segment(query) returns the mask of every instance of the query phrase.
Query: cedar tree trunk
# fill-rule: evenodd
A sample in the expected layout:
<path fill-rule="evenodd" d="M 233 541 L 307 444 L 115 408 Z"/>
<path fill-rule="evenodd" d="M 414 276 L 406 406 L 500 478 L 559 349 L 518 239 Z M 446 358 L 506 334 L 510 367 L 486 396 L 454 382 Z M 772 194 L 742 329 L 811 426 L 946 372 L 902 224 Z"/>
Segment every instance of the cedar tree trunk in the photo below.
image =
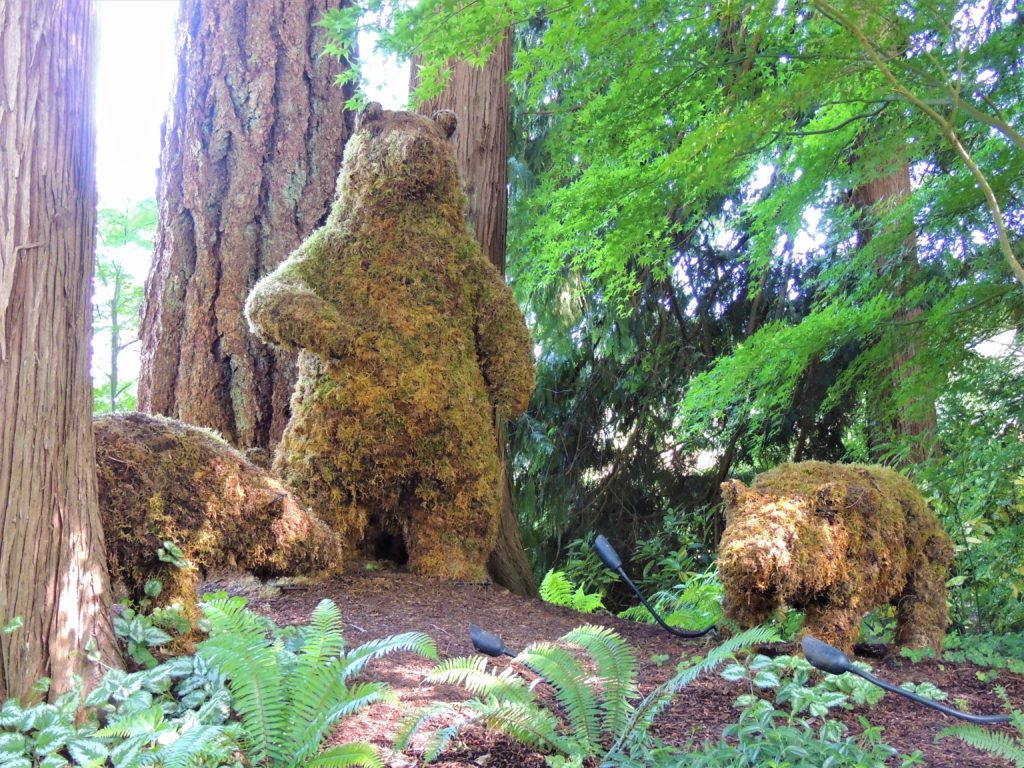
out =
<path fill-rule="evenodd" d="M 858 248 L 866 245 L 876 234 L 878 218 L 888 210 L 902 204 L 912 194 L 908 161 L 903 160 L 891 171 L 857 187 L 852 194 L 853 207 L 858 211 L 857 236 Z M 880 406 L 883 411 L 895 413 L 890 426 L 879 425 L 883 432 L 890 427 L 897 436 L 911 439 L 909 464 L 918 464 L 932 457 L 939 449 L 936 441 L 937 421 L 934 397 L 929 395 L 913 403 Z M 892 375 L 895 382 L 905 381 L 914 375 L 914 359 L 916 354 L 913 325 L 906 323 L 920 314 L 920 308 L 910 307 L 898 312 L 895 320 L 905 325 L 897 331 L 892 356 Z M 912 276 L 917 270 L 917 249 L 916 234 L 912 231 L 908 236 L 898 257 L 904 262 L 903 269 Z M 905 293 L 905 286 L 894 285 L 893 290 L 898 294 Z"/>
<path fill-rule="evenodd" d="M 118 660 L 107 602 L 108 579 L 97 493 L 89 353 L 91 334 L 91 281 L 95 241 L 96 201 L 92 86 L 94 22 L 91 0 L 0 0 L 0 49 L 4 68 L 0 91 L 0 299 L 0 626 L 19 615 L 25 626 L 11 634 L 0 634 L 0 699 L 26 696 L 37 677 L 51 677 L 51 697 L 68 689 L 72 675 L 93 676 L 84 649 L 93 643 L 107 664 Z"/>
<path fill-rule="evenodd" d="M 287 422 L 295 375 L 294 356 L 263 344 L 248 330 L 241 308 L 255 281 L 278 265 L 325 218 L 330 206 L 346 140 L 352 132 L 353 116 L 343 108 L 351 92 L 334 84 L 342 66 L 333 57 L 322 57 L 323 32 L 313 26 L 327 8 L 339 6 L 338 0 L 269 0 L 251 4 L 235 0 L 181 0 L 178 34 L 178 70 L 170 109 L 163 129 L 158 197 L 159 217 L 154 262 L 147 280 L 141 327 L 142 355 L 138 408 L 214 429 L 240 448 L 273 448 Z"/>
<path fill-rule="evenodd" d="M 510 112 L 507 75 L 511 65 L 511 32 L 508 32 L 484 69 L 479 69 L 460 62 L 455 63 L 451 82 L 440 96 L 420 105 L 419 112 L 429 116 L 436 110 L 449 109 L 457 113 L 458 126 L 455 138 L 457 159 L 468 200 L 468 217 L 484 253 L 500 272 L 504 275 L 507 225 L 507 192 Z M 502 494 L 498 536 L 495 549 L 488 561 L 488 569 L 495 582 L 522 596 L 539 596 L 537 586 L 525 554 L 517 514 L 513 503 L 506 451 L 505 425 L 496 421 L 495 425 L 499 452 L 503 467 Z M 417 65 L 414 61 L 411 75 L 413 88 L 417 83 Z"/>

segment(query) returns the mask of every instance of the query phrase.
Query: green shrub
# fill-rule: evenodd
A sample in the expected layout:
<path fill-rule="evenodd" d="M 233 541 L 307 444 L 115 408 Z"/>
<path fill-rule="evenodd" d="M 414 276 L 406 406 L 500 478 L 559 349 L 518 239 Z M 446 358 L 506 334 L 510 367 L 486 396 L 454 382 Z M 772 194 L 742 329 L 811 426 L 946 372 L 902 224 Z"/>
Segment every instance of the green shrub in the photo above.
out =
<path fill-rule="evenodd" d="M 397 651 L 412 651 L 436 659 L 433 641 L 418 632 L 372 641 L 346 652 L 340 629 L 340 612 L 330 600 L 322 601 L 314 611 L 310 625 L 279 630 L 272 622 L 251 612 L 242 597 L 209 596 L 202 606 L 202 624 L 210 633 L 194 655 L 180 656 L 139 672 L 110 670 L 83 702 L 81 681 L 55 702 L 24 707 L 14 699 L 0 706 L 0 764 L 6 768 L 60 768 L 67 765 L 130 768 L 142 765 L 250 768 L 384 766 L 375 748 L 367 744 L 347 744 L 318 751 L 332 724 L 370 703 L 390 699 L 393 695 L 383 683 L 348 684 L 373 659 Z"/>
<path fill-rule="evenodd" d="M 427 678 L 433 684 L 458 684 L 476 697 L 458 705 L 457 710 L 469 709 L 469 716 L 458 717 L 453 724 L 434 732 L 423 756 L 426 762 L 433 761 L 464 728 L 478 723 L 551 755 L 546 760 L 551 767 L 579 766 L 595 758 L 605 762 L 640 745 L 650 744 L 650 726 L 676 693 L 703 672 L 709 671 L 744 647 L 778 640 L 774 630 L 758 627 L 736 635 L 711 651 L 706 658 L 696 658 L 681 666 L 674 677 L 641 699 L 637 684 L 638 665 L 634 651 L 616 632 L 604 627 L 584 626 L 567 633 L 558 643 L 534 643 L 519 654 L 515 662 L 535 672 L 554 692 L 554 703 L 536 693 L 537 683 L 529 681 L 512 666 L 498 672 L 489 670 L 486 656 L 455 658 L 442 663 Z M 436 707 L 417 714 L 401 729 L 396 747 L 404 749 L 412 735 L 439 713 L 453 714 L 449 707 Z"/>
<path fill-rule="evenodd" d="M 722 616 L 722 586 L 715 569 L 711 568 L 703 573 L 697 574 L 682 574 L 688 578 L 670 588 L 653 593 L 648 599 L 663 618 L 671 626 L 693 629 L 700 629 L 719 622 Z M 651 623 L 656 621 L 644 605 L 636 605 L 619 612 L 620 617 L 640 622 Z"/>
<path fill-rule="evenodd" d="M 722 671 L 722 676 L 729 681 L 746 681 L 753 692 L 739 696 L 734 705 L 739 711 L 738 720 L 725 728 L 719 741 L 692 750 L 637 742 L 612 764 L 623 767 L 688 768 L 753 768 L 757 766 L 785 766 L 789 768 L 876 768 L 898 758 L 902 767 L 923 765 L 922 754 L 902 755 L 882 740 L 882 730 L 860 717 L 862 733 L 854 738 L 849 735 L 847 725 L 827 717 L 835 707 L 873 706 L 885 692 L 855 675 L 826 676 L 814 685 L 808 685 L 818 673 L 802 658 L 789 656 L 769 657 L 758 654 L 747 664 L 732 664 Z M 774 702 L 762 697 L 773 691 Z"/>
<path fill-rule="evenodd" d="M 575 587 L 563 571 L 549 570 L 540 584 L 540 596 L 543 601 L 556 605 L 570 608 L 583 613 L 590 613 L 604 609 L 601 593 L 585 593 L 583 586 Z"/>

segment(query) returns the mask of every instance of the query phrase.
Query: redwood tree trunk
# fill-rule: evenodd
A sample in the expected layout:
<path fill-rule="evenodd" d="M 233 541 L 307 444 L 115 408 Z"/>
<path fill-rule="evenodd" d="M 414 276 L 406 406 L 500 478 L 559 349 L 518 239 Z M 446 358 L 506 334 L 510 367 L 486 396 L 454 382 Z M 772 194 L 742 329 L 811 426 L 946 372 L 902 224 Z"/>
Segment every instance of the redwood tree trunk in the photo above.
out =
<path fill-rule="evenodd" d="M 154 262 L 147 280 L 141 328 L 142 356 L 138 401 L 140 409 L 215 429 L 240 448 L 268 448 L 277 442 L 285 425 L 295 377 L 294 357 L 259 342 L 248 330 L 241 310 L 253 283 L 281 262 L 325 217 L 332 200 L 344 145 L 352 131 L 353 117 L 343 106 L 350 93 L 334 84 L 342 66 L 333 57 L 321 57 L 323 34 L 313 25 L 327 8 L 339 6 L 339 0 L 268 0 L 254 4 L 229 0 L 181 0 L 178 34 L 178 70 L 171 106 L 163 130 L 158 194 L 159 216 Z"/>
<path fill-rule="evenodd" d="M 857 228 L 858 247 L 864 246 L 875 237 L 879 219 L 888 210 L 906 201 L 912 192 L 908 162 L 903 160 L 890 172 L 864 183 L 854 190 L 852 197 L 853 206 L 859 213 Z M 879 424 L 879 432 L 891 430 L 897 437 L 910 439 L 909 464 L 920 464 L 940 451 L 936 441 L 937 421 L 934 395 L 929 393 L 910 403 L 879 403 L 879 410 L 893 414 L 889 424 Z M 896 383 L 904 382 L 913 376 L 915 370 L 914 359 L 916 354 L 913 324 L 905 324 L 897 331 L 892 354 L 892 376 Z M 916 233 L 911 232 L 897 257 L 903 260 L 902 271 L 912 275 L 917 272 L 917 250 Z M 898 323 L 905 323 L 920 314 L 920 308 L 910 307 L 900 311 L 895 318 Z M 894 292 L 901 295 L 905 292 L 905 285 L 892 285 Z"/>
<path fill-rule="evenodd" d="M 37 677 L 52 678 L 51 696 L 68 689 L 72 674 L 91 676 L 84 648 L 93 639 L 108 663 L 117 663 L 117 654 L 107 602 L 108 577 L 97 497 L 89 353 L 91 334 L 91 278 L 94 251 L 96 195 L 91 85 L 94 25 L 91 0 L 53 0 L 47 3 L 0 0 L 0 47 L 4 64 L 0 95 L 0 207 L 2 214 L 0 261 L 0 626 L 19 615 L 25 625 L 12 634 L 0 634 L 0 699 L 26 695 Z"/>
<path fill-rule="evenodd" d="M 504 275 L 507 226 L 507 193 L 510 113 L 507 77 L 511 63 L 511 33 L 507 33 L 483 70 L 456 62 L 450 83 L 440 96 L 421 105 L 419 111 L 428 116 L 440 108 L 455 111 L 459 121 L 455 138 L 457 159 L 468 200 L 468 217 L 484 253 L 500 272 Z M 496 421 L 495 426 L 499 452 L 503 467 L 502 495 L 498 537 L 495 549 L 488 562 L 488 569 L 495 582 L 520 595 L 539 596 L 537 586 L 525 554 L 517 514 L 513 503 L 506 451 L 505 425 Z M 417 83 L 417 67 L 414 61 L 411 76 L 413 89 Z"/>

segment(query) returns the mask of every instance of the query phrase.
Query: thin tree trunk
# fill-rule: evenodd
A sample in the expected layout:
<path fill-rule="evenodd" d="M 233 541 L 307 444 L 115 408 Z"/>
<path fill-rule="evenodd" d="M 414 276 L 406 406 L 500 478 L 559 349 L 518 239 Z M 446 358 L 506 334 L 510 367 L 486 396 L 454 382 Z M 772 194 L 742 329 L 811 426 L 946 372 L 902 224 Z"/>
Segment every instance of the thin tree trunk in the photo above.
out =
<path fill-rule="evenodd" d="M 343 107 L 351 92 L 334 84 L 342 66 L 332 57 L 322 57 L 323 33 L 313 25 L 327 8 L 340 6 L 339 0 L 270 0 L 253 4 L 232 0 L 181 0 L 178 36 L 179 63 L 172 104 L 163 131 L 158 191 L 159 219 L 154 261 L 146 286 L 141 332 L 140 410 L 167 415 L 214 429 L 241 448 L 270 448 L 278 441 L 289 416 L 288 406 L 295 379 L 294 356 L 262 344 L 247 329 L 241 308 L 254 282 L 278 265 L 325 217 L 332 200 L 345 143 L 352 131 L 354 116 Z"/>
<path fill-rule="evenodd" d="M 454 110 L 459 120 L 455 137 L 457 159 L 468 200 L 468 218 L 484 253 L 503 275 L 505 270 L 509 133 L 510 116 L 507 77 L 511 64 L 511 33 L 509 31 L 483 70 L 456 62 L 450 83 L 440 96 L 421 105 L 418 110 L 427 116 L 440 109 Z M 495 431 L 503 468 L 502 493 L 498 536 L 495 549 L 488 561 L 488 569 L 492 579 L 514 593 L 526 596 L 539 596 L 538 590 L 524 550 L 518 518 L 513 502 L 506 450 L 505 425 L 496 420 Z M 419 63 L 414 61 L 411 72 L 411 86 L 416 88 Z"/>
<path fill-rule="evenodd" d="M 117 409 L 117 399 L 119 383 L 118 378 L 118 359 L 120 351 L 120 333 L 118 309 L 123 278 L 123 274 L 120 268 L 116 266 L 114 276 L 114 293 L 110 305 L 111 339 L 111 371 L 109 376 L 110 392 L 110 412 L 115 413 Z"/>
<path fill-rule="evenodd" d="M 84 650 L 92 640 L 107 663 L 118 663 L 107 601 L 108 579 L 97 495 L 89 354 L 91 331 L 90 293 L 96 222 L 95 155 L 91 89 L 94 31 L 92 4 L 89 0 L 0 1 L 0 49 L 4 66 L 0 92 L 0 245 L 0 598 L 0 625 L 19 615 L 25 625 L 11 635 L 0 634 L 0 699 L 27 695 L 33 682 L 42 675 L 52 678 L 51 697 L 69 688 L 72 675 L 93 676 Z"/>
<path fill-rule="evenodd" d="M 878 219 L 887 211 L 905 202 L 912 192 L 908 162 L 904 160 L 892 171 L 857 187 L 852 194 L 853 207 L 858 211 L 857 234 L 858 247 L 863 247 L 875 237 Z M 934 394 L 924 393 L 915 403 L 891 405 L 879 402 L 878 407 L 882 412 L 894 414 L 890 425 L 879 424 L 880 431 L 892 430 L 898 438 L 910 439 L 909 464 L 919 464 L 934 456 L 939 450 L 936 439 L 937 431 L 937 419 Z M 892 376 L 897 384 L 906 381 L 914 375 L 916 350 L 912 325 L 903 325 L 904 330 L 898 331 L 892 353 Z M 903 268 L 913 275 L 917 270 L 917 248 L 916 233 L 912 231 L 907 237 L 901 253 L 896 256 L 903 261 Z M 905 323 L 922 313 L 919 307 L 907 307 L 896 314 L 895 321 Z M 904 293 L 906 287 L 894 284 L 893 289 L 899 294 Z M 873 442 L 886 442 L 883 436 Z"/>

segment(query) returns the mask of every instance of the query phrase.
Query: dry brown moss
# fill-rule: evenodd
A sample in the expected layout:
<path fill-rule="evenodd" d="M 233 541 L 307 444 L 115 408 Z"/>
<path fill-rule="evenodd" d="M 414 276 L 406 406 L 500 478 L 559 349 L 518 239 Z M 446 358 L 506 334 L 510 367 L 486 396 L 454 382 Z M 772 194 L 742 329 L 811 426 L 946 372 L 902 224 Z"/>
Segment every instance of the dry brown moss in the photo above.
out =
<path fill-rule="evenodd" d="M 160 604 L 180 600 L 191 617 L 196 613 L 196 588 L 205 573 L 213 569 L 232 568 L 264 576 L 308 574 L 339 566 L 341 552 L 337 537 L 270 474 L 245 460 L 243 456 L 210 432 L 164 418 L 132 413 L 94 419 L 100 508 L 112 581 L 124 596 L 141 600 L 146 579 L 156 577 L 164 583 Z M 156 553 L 166 539 L 174 542 L 196 569 L 181 570 L 161 561 Z"/>
<path fill-rule="evenodd" d="M 468 231 L 454 152 L 449 140 L 455 117 L 447 112 L 432 120 L 408 113 L 384 111 L 374 103 L 361 116 L 359 129 L 347 145 L 338 195 L 326 225 L 312 235 L 276 271 L 261 281 L 248 298 L 246 312 L 252 329 L 268 342 L 302 350 L 299 379 L 292 401 L 292 416 L 275 458 L 275 470 L 326 521 L 342 534 L 349 548 L 369 556 L 406 553 L 413 571 L 442 578 L 480 580 L 496 535 L 500 477 L 491 409 L 511 418 L 525 410 L 534 382 L 531 339 L 511 292 Z"/>
<path fill-rule="evenodd" d="M 728 522 L 719 549 L 718 567 L 725 590 L 725 614 L 745 628 L 765 621 L 776 607 L 787 605 L 805 610 L 804 631 L 850 652 L 858 636 L 861 619 L 873 607 L 891 602 L 897 609 L 897 644 L 940 649 L 948 621 L 944 575 L 953 553 L 950 540 L 916 488 L 904 476 L 882 467 L 805 462 L 784 465 L 757 477 L 749 490 L 736 480 L 722 484 Z"/>

